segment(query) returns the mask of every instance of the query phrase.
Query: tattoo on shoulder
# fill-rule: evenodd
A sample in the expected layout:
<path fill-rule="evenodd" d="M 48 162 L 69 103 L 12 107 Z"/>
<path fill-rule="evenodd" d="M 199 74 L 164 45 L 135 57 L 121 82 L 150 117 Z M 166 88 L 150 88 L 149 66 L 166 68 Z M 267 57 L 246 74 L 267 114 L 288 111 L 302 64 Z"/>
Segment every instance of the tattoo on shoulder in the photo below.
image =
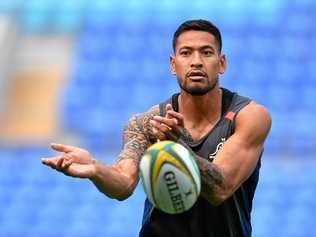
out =
<path fill-rule="evenodd" d="M 124 128 L 123 135 L 123 145 L 122 150 L 118 157 L 118 160 L 127 159 L 131 159 L 135 160 L 139 162 L 141 157 L 144 153 L 147 148 L 156 141 L 156 139 L 152 132 L 152 130 L 149 122 L 152 117 L 159 114 L 159 107 L 154 107 L 147 112 L 140 114 L 136 115 L 132 117 Z"/>

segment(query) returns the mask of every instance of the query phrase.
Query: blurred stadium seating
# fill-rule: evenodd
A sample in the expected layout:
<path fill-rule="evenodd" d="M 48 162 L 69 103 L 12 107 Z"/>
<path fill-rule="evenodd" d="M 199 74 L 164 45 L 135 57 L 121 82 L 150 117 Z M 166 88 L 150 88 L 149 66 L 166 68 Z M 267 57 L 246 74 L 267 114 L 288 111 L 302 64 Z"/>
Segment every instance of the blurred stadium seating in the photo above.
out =
<path fill-rule="evenodd" d="M 266 144 L 261 178 L 255 198 L 253 217 L 254 237 L 272 236 L 287 237 L 316 237 L 315 225 L 316 165 L 316 105 L 315 101 L 316 85 L 316 4 L 314 0 L 291 1 L 287 0 L 263 0 L 259 1 L 245 0 L 209 1 L 205 0 L 187 1 L 168 1 L 131 0 L 119 4 L 113 0 L 27 0 L 0 0 L 0 15 L 12 19 L 19 27 L 20 35 L 66 35 L 73 38 L 74 52 L 66 87 L 61 90 L 61 100 L 59 104 L 60 128 L 64 134 L 79 137 L 83 146 L 89 149 L 105 162 L 110 163 L 121 146 L 121 133 L 123 126 L 132 114 L 144 111 L 153 105 L 167 98 L 172 93 L 177 91 L 176 79 L 169 73 L 168 58 L 172 51 L 171 42 L 173 31 L 184 20 L 192 18 L 208 18 L 222 29 L 223 41 L 223 50 L 228 60 L 228 71 L 221 79 L 223 86 L 255 99 L 269 109 L 273 118 L 273 127 Z M 105 198 L 94 189 L 88 181 L 68 179 L 40 165 L 39 158 L 50 154 L 46 147 L 35 145 L 32 147 L 0 148 L 0 237 L 45 237 L 136 236 L 141 223 L 142 205 L 144 195 L 141 189 L 137 189 L 135 195 L 125 202 L 118 202 Z M 0 76 L 5 75 L 0 69 Z"/>

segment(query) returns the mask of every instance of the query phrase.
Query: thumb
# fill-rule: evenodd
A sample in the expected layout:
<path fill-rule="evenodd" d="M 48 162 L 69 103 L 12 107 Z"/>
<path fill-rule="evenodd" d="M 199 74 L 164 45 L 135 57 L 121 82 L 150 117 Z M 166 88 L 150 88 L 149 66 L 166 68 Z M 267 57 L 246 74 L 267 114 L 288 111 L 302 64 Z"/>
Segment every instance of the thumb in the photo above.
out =
<path fill-rule="evenodd" d="M 174 110 L 173 109 L 172 105 L 168 103 L 165 108 L 166 110 L 166 111 L 170 110 Z"/>
<path fill-rule="evenodd" d="M 173 108 L 171 104 L 167 104 L 165 108 L 165 117 L 170 119 L 171 118 L 172 118 L 169 113 L 169 111 L 173 111 Z"/>
<path fill-rule="evenodd" d="M 54 143 L 51 143 L 51 148 L 56 151 L 62 152 L 66 152 L 65 153 L 73 151 L 74 147 L 66 145 Z"/>

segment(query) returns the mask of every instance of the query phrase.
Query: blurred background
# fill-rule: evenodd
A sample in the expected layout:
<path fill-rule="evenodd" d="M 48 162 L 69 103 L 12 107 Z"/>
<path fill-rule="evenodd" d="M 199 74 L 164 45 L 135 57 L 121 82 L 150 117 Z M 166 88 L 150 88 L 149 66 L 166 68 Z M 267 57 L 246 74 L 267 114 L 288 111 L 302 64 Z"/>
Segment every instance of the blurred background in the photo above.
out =
<path fill-rule="evenodd" d="M 121 148 L 121 133 L 124 125 L 132 114 L 145 111 L 151 106 L 168 98 L 170 94 L 178 91 L 176 80 L 169 72 L 168 58 L 172 51 L 171 42 L 173 33 L 179 24 L 188 19 L 201 18 L 209 19 L 221 29 L 223 40 L 223 50 L 228 60 L 228 70 L 221 80 L 223 86 L 255 99 L 269 109 L 273 118 L 273 128 L 267 141 L 260 180 L 254 202 L 253 215 L 253 236 L 306 237 L 315 236 L 316 188 L 316 93 L 316 2 L 312 0 L 230 0 L 160 1 L 138 0 L 120 1 L 106 0 L 0 0 L 0 211 L 0 237 L 66 237 L 137 236 L 141 223 L 145 194 L 140 186 L 128 201 L 120 202 L 108 199 L 96 190 L 89 181 L 69 178 L 41 165 L 40 158 L 55 155 L 49 148 L 50 142 L 59 142 L 84 147 L 105 163 L 112 163 Z"/>

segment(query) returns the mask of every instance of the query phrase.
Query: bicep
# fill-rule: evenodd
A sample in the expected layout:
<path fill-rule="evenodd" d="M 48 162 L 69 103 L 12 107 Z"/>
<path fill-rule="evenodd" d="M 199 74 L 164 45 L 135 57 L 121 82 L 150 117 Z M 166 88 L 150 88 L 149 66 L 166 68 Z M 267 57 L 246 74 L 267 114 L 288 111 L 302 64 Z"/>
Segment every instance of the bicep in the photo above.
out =
<path fill-rule="evenodd" d="M 270 129 L 271 121 L 269 114 L 263 107 L 255 104 L 251 104 L 243 109 L 238 115 L 236 119 L 236 127 L 235 132 L 226 142 L 223 147 L 216 156 L 213 162 L 219 167 L 225 181 L 227 187 L 229 187 L 230 192 L 234 192 L 252 173 L 256 166 L 263 148 L 264 141 Z"/>

